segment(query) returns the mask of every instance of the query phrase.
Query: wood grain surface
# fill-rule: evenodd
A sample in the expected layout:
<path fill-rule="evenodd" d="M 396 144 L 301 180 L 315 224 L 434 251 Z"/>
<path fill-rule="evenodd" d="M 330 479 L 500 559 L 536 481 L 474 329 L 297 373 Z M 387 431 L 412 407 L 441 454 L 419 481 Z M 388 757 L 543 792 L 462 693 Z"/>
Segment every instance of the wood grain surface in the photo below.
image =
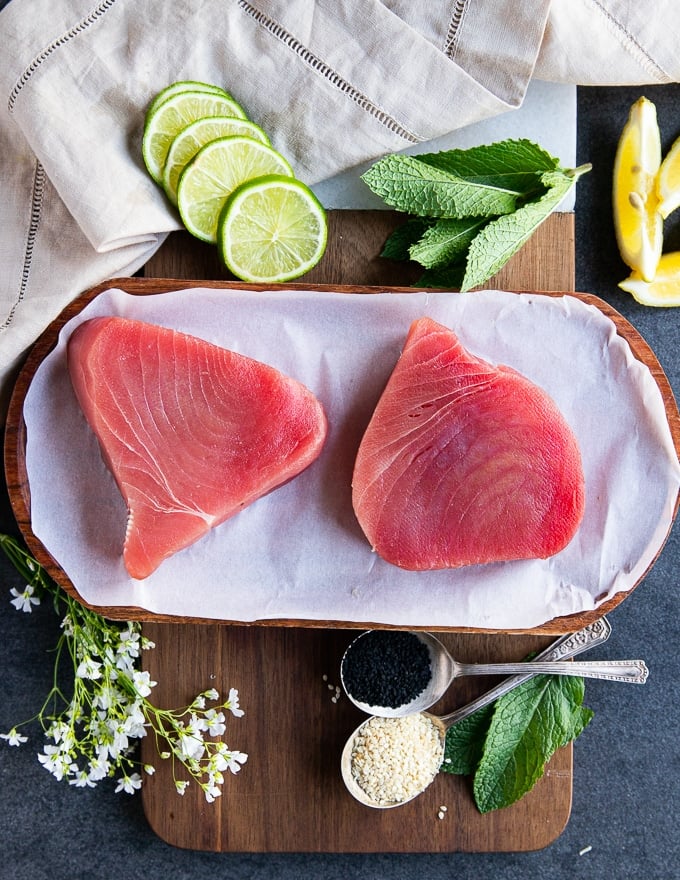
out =
<path fill-rule="evenodd" d="M 194 782 L 180 798 L 175 791 L 170 761 L 159 761 L 151 738 L 142 741 L 142 760 L 157 767 L 154 776 L 145 778 L 142 793 L 145 815 L 156 834 L 171 844 L 184 848 L 228 852 L 401 852 L 512 851 L 543 849 L 565 828 L 571 809 L 573 766 L 571 745 L 555 753 L 544 776 L 527 796 L 509 808 L 481 815 L 473 803 L 470 779 L 441 773 L 425 793 L 407 805 L 389 810 L 374 810 L 357 803 L 345 789 L 340 773 L 340 756 L 347 737 L 366 717 L 343 695 L 333 703 L 342 653 L 357 632 L 333 629 L 285 628 L 144 623 L 144 634 L 156 642 L 156 649 L 144 653 L 143 662 L 156 682 L 154 701 L 169 708 L 185 706 L 200 691 L 212 686 L 226 696 L 231 686 L 239 689 L 243 718 L 227 718 L 224 739 L 230 747 L 248 753 L 248 760 L 236 777 L 227 773 L 222 796 L 210 805 Z M 445 633 L 441 637 L 457 659 L 473 662 L 518 660 L 551 641 L 541 636 L 488 636 Z M 458 679 L 434 710 L 439 713 L 454 710 L 496 683 L 495 677 Z M 444 819 L 437 818 L 441 805 L 447 807 Z"/>

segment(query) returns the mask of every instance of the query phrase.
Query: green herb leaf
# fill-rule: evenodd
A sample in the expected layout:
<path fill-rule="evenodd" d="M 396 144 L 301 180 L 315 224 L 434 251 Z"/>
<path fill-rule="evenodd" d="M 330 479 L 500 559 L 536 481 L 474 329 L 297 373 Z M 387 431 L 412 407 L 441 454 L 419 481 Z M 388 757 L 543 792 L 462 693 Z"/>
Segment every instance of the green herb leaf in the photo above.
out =
<path fill-rule="evenodd" d="M 429 227 L 418 240 L 409 249 L 410 258 L 427 268 L 442 268 L 453 262 L 466 253 L 470 244 L 487 220 L 449 219 L 439 219 L 434 225 Z"/>
<path fill-rule="evenodd" d="M 416 287 L 443 289 L 450 290 L 460 290 L 465 272 L 465 264 L 464 261 L 444 268 L 427 269 L 415 283 Z"/>
<path fill-rule="evenodd" d="M 543 774 L 546 764 L 555 751 L 580 734 L 593 716 L 592 711 L 582 706 L 585 685 L 582 678 L 538 675 L 527 681 L 497 701 L 484 743 L 483 752 L 474 777 L 473 792 L 478 809 L 483 813 L 510 805 L 518 800 L 531 789 Z"/>
<path fill-rule="evenodd" d="M 558 170 L 559 161 L 538 145 L 526 139 L 510 139 L 493 144 L 476 146 L 468 149 L 454 149 L 431 154 L 420 154 L 417 159 L 441 170 L 465 179 L 527 194 L 535 190 L 540 184 L 540 177 L 544 172 Z"/>
<path fill-rule="evenodd" d="M 496 216 L 510 213 L 515 209 L 519 191 L 489 185 L 482 182 L 470 181 L 449 173 L 411 156 L 400 154 L 392 154 L 378 161 L 361 176 L 365 183 L 389 205 L 399 210 L 424 217 L 465 217 Z"/>
<path fill-rule="evenodd" d="M 560 203 L 572 189 L 581 173 L 589 168 L 585 167 L 572 172 L 552 171 L 542 175 L 542 182 L 549 188 L 546 193 L 535 201 L 527 203 L 512 214 L 489 221 L 471 243 L 468 253 L 466 273 L 460 290 L 466 291 L 479 286 L 492 277 L 531 236 L 536 229 Z"/>
<path fill-rule="evenodd" d="M 408 220 L 395 229 L 387 239 L 380 255 L 385 258 L 396 260 L 411 260 L 409 251 L 410 247 L 415 244 L 428 229 L 435 224 L 436 220 L 428 218 L 415 217 Z"/>
<path fill-rule="evenodd" d="M 488 705 L 476 711 L 471 715 L 452 725 L 448 730 L 446 736 L 444 758 L 441 767 L 442 772 L 460 775 L 473 775 L 482 757 L 484 743 L 494 710 L 493 705 Z"/>
<path fill-rule="evenodd" d="M 424 226 L 410 225 L 395 231 L 386 244 L 382 255 L 395 259 L 412 259 L 422 264 L 427 270 L 415 286 L 453 288 L 465 291 L 481 285 L 500 270 L 566 196 L 582 173 L 590 169 L 589 164 L 573 170 L 560 169 L 558 160 L 528 139 L 509 139 L 497 143 L 416 156 L 394 154 L 377 161 L 361 178 L 389 205 L 423 220 Z M 463 272 L 459 269 L 465 255 L 468 262 Z M 446 225 L 443 221 L 460 221 L 460 226 Z M 472 235 L 474 223 L 479 224 Z"/>

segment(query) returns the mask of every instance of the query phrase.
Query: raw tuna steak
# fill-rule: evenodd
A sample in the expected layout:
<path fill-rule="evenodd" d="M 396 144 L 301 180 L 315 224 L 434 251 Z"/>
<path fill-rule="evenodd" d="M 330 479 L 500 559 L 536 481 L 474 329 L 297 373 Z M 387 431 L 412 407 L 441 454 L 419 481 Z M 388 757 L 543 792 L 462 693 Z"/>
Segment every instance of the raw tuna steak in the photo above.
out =
<path fill-rule="evenodd" d="M 405 569 L 426 570 L 528 558 L 547 558 L 564 548 L 573 537 L 582 518 L 584 506 L 584 480 L 577 441 L 552 399 L 540 388 L 509 367 L 491 365 L 468 352 L 450 330 L 426 317 L 412 323 L 401 355 L 379 401 L 358 450 L 353 477 L 353 506 L 359 522 L 372 547 L 387 561 Z"/>
<path fill-rule="evenodd" d="M 265 364 L 182 333 L 137 321 L 114 317 L 87 320 L 74 331 L 68 345 L 68 367 L 76 395 L 130 511 L 122 555 L 129 574 L 138 580 L 147 577 L 169 556 L 195 542 L 212 528 L 299 473 L 318 457 L 326 436 L 326 419 L 320 403 L 306 387 Z"/>

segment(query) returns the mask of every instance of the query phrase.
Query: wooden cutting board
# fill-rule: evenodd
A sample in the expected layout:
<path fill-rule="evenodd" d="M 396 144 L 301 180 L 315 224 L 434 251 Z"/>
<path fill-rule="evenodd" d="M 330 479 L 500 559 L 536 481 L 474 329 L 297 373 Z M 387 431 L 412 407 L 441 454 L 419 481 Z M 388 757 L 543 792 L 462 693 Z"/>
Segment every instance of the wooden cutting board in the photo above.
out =
<path fill-rule="evenodd" d="M 157 835 L 175 846 L 200 850 L 255 852 L 395 852 L 520 851 L 540 849 L 555 840 L 567 823 L 571 807 L 573 766 L 571 746 L 561 749 L 552 759 L 543 778 L 526 797 L 511 807 L 481 816 L 474 806 L 468 779 L 441 774 L 424 795 L 404 807 L 378 811 L 359 805 L 344 789 L 339 770 L 340 754 L 347 737 L 364 717 L 343 697 L 333 703 L 342 652 L 356 633 L 346 629 L 144 623 L 144 633 L 156 643 L 156 650 L 144 653 L 144 663 L 158 685 L 153 693 L 160 706 L 185 706 L 200 691 L 213 686 L 226 696 L 230 687 L 238 688 L 245 716 L 227 719 L 226 744 L 250 755 L 240 774 L 226 778 L 222 797 L 210 805 L 193 782 L 182 798 L 176 794 L 170 761 L 159 761 L 152 737 L 143 741 L 142 758 L 156 766 L 156 774 L 146 779 L 142 793 L 146 817 Z M 388 232 L 403 219 L 389 212 L 341 212 L 330 214 L 329 248 L 321 264 L 304 281 L 312 283 L 406 286 L 416 280 L 415 270 L 377 257 Z M 571 214 L 554 214 L 494 281 L 494 286 L 507 289 L 574 291 L 574 228 Z M 199 245 L 186 234 L 175 233 L 145 268 L 145 277 L 208 279 L 228 277 L 218 262 L 213 248 Z M 441 637 L 457 657 L 465 661 L 517 660 L 552 641 L 547 635 L 445 634 Z M 449 711 L 491 686 L 493 680 L 461 679 L 434 710 Z M 447 807 L 442 820 L 438 818 L 441 805 Z"/>

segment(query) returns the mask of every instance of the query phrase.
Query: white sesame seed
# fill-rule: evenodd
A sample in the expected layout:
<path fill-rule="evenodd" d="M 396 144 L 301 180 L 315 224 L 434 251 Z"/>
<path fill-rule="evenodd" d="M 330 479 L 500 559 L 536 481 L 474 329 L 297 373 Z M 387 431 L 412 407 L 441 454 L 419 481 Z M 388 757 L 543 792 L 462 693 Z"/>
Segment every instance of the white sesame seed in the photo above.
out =
<path fill-rule="evenodd" d="M 382 805 L 399 803 L 417 794 L 435 778 L 442 760 L 442 746 L 439 732 L 431 720 L 420 714 L 396 718 L 371 717 L 362 727 L 354 740 L 351 758 L 352 774 L 357 783 L 372 800 Z"/>
<path fill-rule="evenodd" d="M 328 676 L 329 675 L 325 674 L 322 676 L 322 680 L 325 682 L 329 681 L 328 680 Z"/>
<path fill-rule="evenodd" d="M 579 857 L 588 853 L 592 850 L 592 846 L 588 845 L 579 851 Z"/>

